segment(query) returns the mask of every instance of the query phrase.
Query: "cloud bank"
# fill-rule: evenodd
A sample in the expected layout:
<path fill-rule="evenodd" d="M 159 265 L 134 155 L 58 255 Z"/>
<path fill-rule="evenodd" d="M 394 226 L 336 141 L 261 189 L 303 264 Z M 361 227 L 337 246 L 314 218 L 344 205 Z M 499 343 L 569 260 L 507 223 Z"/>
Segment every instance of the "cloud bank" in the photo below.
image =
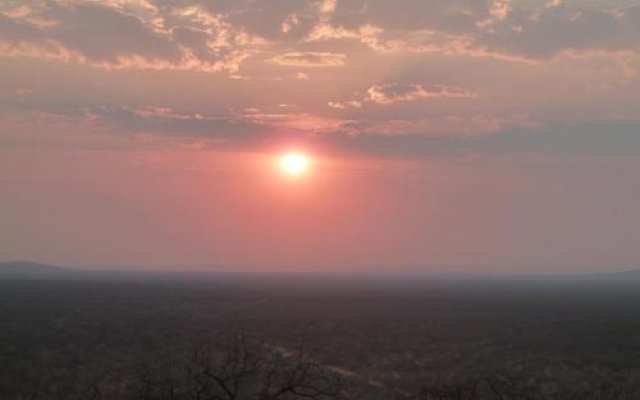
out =
<path fill-rule="evenodd" d="M 608 150 L 636 145 L 627 130 L 640 120 L 638 109 L 640 54 L 640 4 L 625 2 L 491 0 L 417 1 L 356 0 L 292 1 L 242 0 L 230 1 L 174 0 L 11 0 L 0 3 L 0 63 L 6 77 L 0 88 L 0 112 L 6 121 L 0 134 L 13 140 L 21 132 L 38 132 L 52 126 L 68 129 L 198 141 L 213 146 L 275 143 L 285 137 L 368 152 L 374 147 L 388 148 L 390 153 L 416 153 L 459 146 L 463 150 L 484 149 L 486 142 L 499 148 L 570 148 L 573 141 L 558 141 L 564 128 L 579 126 L 603 139 L 593 140 L 573 134 L 577 148 L 592 148 L 577 143 L 598 143 Z M 120 91 L 88 85 L 77 78 L 79 70 L 91 82 L 112 82 Z M 61 87 L 32 78 L 48 68 L 42 65 L 55 66 L 49 78 Z M 511 140 L 524 144 L 502 146 Z"/>

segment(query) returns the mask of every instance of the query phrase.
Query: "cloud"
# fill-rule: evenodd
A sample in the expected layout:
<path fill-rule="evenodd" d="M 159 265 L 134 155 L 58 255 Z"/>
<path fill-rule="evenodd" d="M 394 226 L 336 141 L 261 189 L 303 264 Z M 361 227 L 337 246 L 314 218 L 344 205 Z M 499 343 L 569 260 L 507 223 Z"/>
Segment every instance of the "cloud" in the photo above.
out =
<path fill-rule="evenodd" d="M 379 105 L 388 105 L 405 102 L 411 102 L 425 99 L 446 98 L 474 98 L 478 96 L 475 92 L 462 88 L 439 85 L 427 85 L 414 83 L 408 84 L 390 83 L 392 84 L 376 85 L 370 87 L 362 99 L 345 101 L 343 102 L 330 101 L 328 105 L 333 108 L 338 109 L 361 108 L 364 104 L 369 103 Z"/>
<path fill-rule="evenodd" d="M 640 6 L 602 6 L 597 8 L 586 2 L 528 2 L 516 0 L 439 0 L 429 1 L 401 0 L 394 2 L 383 0 L 283 0 L 276 3 L 264 0 L 209 1 L 199 0 L 111 0 L 105 1 L 57 0 L 46 1 L 27 0 L 0 3 L 0 52 L 5 56 L 46 58 L 110 68 L 198 70 L 210 72 L 225 71 L 236 76 L 242 64 L 252 57 L 260 58 L 264 54 L 281 54 L 271 60 L 283 66 L 337 66 L 345 63 L 338 54 L 347 55 L 355 49 L 335 41 L 353 41 L 383 56 L 390 54 L 434 54 L 488 57 L 513 62 L 549 60 L 561 54 L 600 51 L 640 53 Z"/>
<path fill-rule="evenodd" d="M 616 51 L 640 51 L 640 5 L 597 7 L 588 2 L 567 4 L 560 1 L 552 1 L 539 3 L 509 0 L 474 1 L 466 0 L 420 2 L 408 0 L 393 2 L 378 0 L 362 1 L 348 0 L 340 3 L 330 18 L 318 21 L 305 37 L 304 41 L 356 40 L 379 52 L 440 52 L 446 54 L 463 54 L 475 57 L 492 57 L 508 61 L 533 60 L 547 60 L 565 52 Z M 356 5 L 362 5 L 362 12 L 352 12 Z"/>
<path fill-rule="evenodd" d="M 14 120 L 10 123 L 6 121 L 0 129 L 0 134 L 6 135 L 15 132 L 26 132 L 30 133 L 46 132 L 50 134 L 73 132 L 91 135 L 98 133 L 109 133 L 119 136 L 134 136 L 145 135 L 149 138 L 180 138 L 186 142 L 198 139 L 208 140 L 214 143 L 229 143 L 237 146 L 246 142 L 269 137 L 273 132 L 272 126 L 240 115 L 229 114 L 213 115 L 197 112 L 182 111 L 166 106 L 147 106 L 135 107 L 116 105 L 74 106 L 51 106 L 30 104 L 26 106 L 0 109 L 0 115 L 12 115 Z"/>
<path fill-rule="evenodd" d="M 294 13 L 295 14 L 290 14 L 282 23 L 281 29 L 283 33 L 288 33 L 294 29 L 294 28 L 300 24 L 300 20 L 298 16 Z"/>
<path fill-rule="evenodd" d="M 354 100 L 350 100 L 352 101 L 338 102 L 334 101 L 330 101 L 327 103 L 331 108 L 343 110 L 355 108 L 361 108 L 363 105 L 362 101 Z"/>
<path fill-rule="evenodd" d="M 507 132 L 525 132 L 532 133 L 540 130 L 540 126 L 530 115 L 522 114 L 503 115 L 481 114 L 474 114 L 467 116 L 449 115 L 415 118 L 377 118 L 376 114 L 368 115 L 359 113 L 357 118 L 344 120 L 339 129 L 331 132 L 337 134 L 345 134 L 351 136 L 362 136 L 366 137 L 371 135 L 390 136 L 416 136 L 426 138 L 448 137 L 453 138 L 470 138 L 495 135 Z"/>
<path fill-rule="evenodd" d="M 28 96 L 32 94 L 33 93 L 31 89 L 25 88 L 18 88 L 14 89 L 5 91 L 0 91 L 0 101 L 3 97 L 10 98 L 18 98 Z"/>
<path fill-rule="evenodd" d="M 476 27 L 483 29 L 490 29 L 495 24 L 508 19 L 513 10 L 512 0 L 494 0 L 490 6 L 489 10 L 489 14 L 487 18 L 476 22 Z"/>
<path fill-rule="evenodd" d="M 636 6 L 617 9 L 589 9 L 573 8 L 557 2 L 545 7 L 532 10 L 518 8 L 504 18 L 495 19 L 486 24 L 479 24 L 479 30 L 475 38 L 476 43 L 497 51 L 539 59 L 550 58 L 567 51 L 577 52 L 598 50 L 619 51 L 640 49 L 640 19 L 635 17 L 640 8 Z"/>
<path fill-rule="evenodd" d="M 337 0 L 319 0 L 318 3 L 318 9 L 321 16 L 329 16 L 333 14 L 335 12 L 337 4 Z"/>
<path fill-rule="evenodd" d="M 407 152 L 431 151 L 429 146 L 473 150 L 494 144 L 499 148 L 562 148 L 562 142 L 549 136 L 530 138 L 553 125 L 585 123 L 592 115 L 637 115 L 640 61 L 640 6 L 572 1 L 474 0 L 339 0 L 135 0 L 7 0 L 0 3 L 0 57 L 23 57 L 17 62 L 5 61 L 2 72 L 6 82 L 0 82 L 0 108 L 4 106 L 3 121 L 22 118 L 25 133 L 30 123 L 43 132 L 47 128 L 180 138 L 229 143 L 259 145 L 289 134 L 328 145 L 338 138 L 349 148 L 362 152 L 383 144 L 400 152 L 408 142 Z M 80 64 L 48 69 L 26 57 Z M 176 71 L 159 74 L 110 73 L 115 69 L 146 69 Z M 461 140 L 462 136 L 516 135 L 519 140 L 504 138 Z M 584 139 L 568 133 L 564 136 L 584 145 Z M 214 76 L 183 71 L 223 72 Z M 16 93 L 19 87 L 28 87 L 33 93 Z M 374 135 L 403 137 L 374 139 Z M 5 122 L 5 133 L 14 122 Z M 606 149 L 606 142 L 593 140 Z"/>
<path fill-rule="evenodd" d="M 337 27 L 327 23 L 322 23 L 317 25 L 303 38 L 303 42 L 318 42 L 334 40 L 354 39 L 368 46 L 372 49 L 378 51 L 378 50 L 385 51 L 389 44 L 380 40 L 379 36 L 382 32 L 381 28 L 368 24 L 364 25 L 354 29 L 350 29 L 343 27 Z"/>
<path fill-rule="evenodd" d="M 59 135 L 75 134 L 84 137 L 85 141 L 103 134 L 113 135 L 115 144 L 119 138 L 141 139 L 144 144 L 165 143 L 167 139 L 188 146 L 195 144 L 200 148 L 266 150 L 292 140 L 318 150 L 327 150 L 331 153 L 353 153 L 384 156 L 429 157 L 463 154 L 519 154 L 598 155 L 608 154 L 637 156 L 640 151 L 640 119 L 637 114 L 612 116 L 608 118 L 599 117 L 580 123 L 549 122 L 542 124 L 528 115 L 474 115 L 467 117 L 448 115 L 418 119 L 344 119 L 325 117 L 284 107 L 277 107 L 272 110 L 263 110 L 255 107 L 229 113 L 213 114 L 183 110 L 163 105 L 151 105 L 139 107 L 108 105 L 70 107 L 61 105 L 35 107 L 32 102 L 9 106 L 0 102 L 0 115 L 5 123 L 0 128 L 0 142 L 9 143 L 22 135 L 24 140 L 33 135 L 40 135 L 48 140 Z"/>
<path fill-rule="evenodd" d="M 271 127 L 239 116 L 227 114 L 221 115 L 211 115 L 195 112 L 180 111 L 166 106 L 145 106 L 135 108 L 119 106 L 115 107 L 98 107 L 89 111 L 104 125 L 115 131 L 140 133 L 189 138 L 211 139 L 220 144 L 222 140 L 239 144 L 253 137 L 262 137 L 271 133 Z"/>
<path fill-rule="evenodd" d="M 80 54 L 87 59 L 97 62 L 116 63 L 121 59 L 137 56 L 142 59 L 149 60 L 164 60 L 174 63 L 179 63 L 181 56 L 181 52 L 178 46 L 169 36 L 154 30 L 135 16 L 124 14 L 115 9 L 90 4 L 67 8 L 59 7 L 50 11 L 51 16 L 61 23 L 45 31 L 51 39 L 73 52 Z"/>
<path fill-rule="evenodd" d="M 288 52 L 272 58 L 270 61 L 280 65 L 292 67 L 304 67 L 308 68 L 323 67 L 338 67 L 344 65 L 346 60 L 346 55 L 337 53 L 325 52 Z"/>
<path fill-rule="evenodd" d="M 414 101 L 422 99 L 437 98 L 468 98 L 477 97 L 477 94 L 464 89 L 437 85 L 407 84 L 387 84 L 373 86 L 367 90 L 367 100 L 374 103 L 383 105 L 409 101 Z"/>
<path fill-rule="evenodd" d="M 329 148 L 333 151 L 352 152 L 383 156 L 422 157 L 433 157 L 472 154 L 479 155 L 520 155 L 524 154 L 569 155 L 585 155 L 596 156 L 611 155 L 636 157 L 640 151 L 640 137 L 637 133 L 640 127 L 637 121 L 627 121 L 601 120 L 578 125 L 556 124 L 536 133 L 525 127 L 512 126 L 508 129 L 483 135 L 427 135 L 418 133 L 400 134 L 381 134 L 368 129 L 364 133 L 356 134 L 344 131 L 312 138 L 312 143 L 321 148 Z M 609 135 L 601 135 L 604 130 Z"/>
<path fill-rule="evenodd" d="M 265 40 L 236 29 L 224 20 L 222 16 L 211 14 L 199 6 L 160 8 L 144 1 L 140 2 L 138 8 L 131 8 L 132 2 L 56 2 L 52 1 L 16 12 L 14 7 L 0 14 L 0 48 L 4 56 L 24 56 L 54 58 L 108 68 L 173 69 L 212 71 L 237 71 L 242 60 L 265 44 Z M 46 24 L 37 24 L 37 20 L 51 21 Z"/>

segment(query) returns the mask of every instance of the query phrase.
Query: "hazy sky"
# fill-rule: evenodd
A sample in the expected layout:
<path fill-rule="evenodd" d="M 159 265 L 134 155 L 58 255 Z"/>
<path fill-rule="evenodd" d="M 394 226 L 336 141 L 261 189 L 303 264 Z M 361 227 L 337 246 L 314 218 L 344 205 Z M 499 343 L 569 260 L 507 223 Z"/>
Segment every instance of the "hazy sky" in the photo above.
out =
<path fill-rule="evenodd" d="M 0 260 L 25 259 L 82 267 L 205 268 L 231 270 L 395 270 L 534 273 L 538 272 L 612 270 L 640 267 L 640 1 L 432 0 L 41 0 L 0 0 Z M 277 168 L 277 156 L 293 147 L 307 152 L 314 160 L 309 174 L 299 179 L 286 178 Z"/>

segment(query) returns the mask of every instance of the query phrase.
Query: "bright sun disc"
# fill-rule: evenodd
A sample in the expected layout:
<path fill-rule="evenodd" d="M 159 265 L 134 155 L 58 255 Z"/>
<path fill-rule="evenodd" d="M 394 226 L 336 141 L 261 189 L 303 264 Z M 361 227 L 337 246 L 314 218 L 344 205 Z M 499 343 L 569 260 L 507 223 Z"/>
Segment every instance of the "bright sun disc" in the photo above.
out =
<path fill-rule="evenodd" d="M 299 152 L 291 152 L 283 155 L 280 160 L 280 166 L 284 173 L 291 176 L 296 177 L 300 176 L 306 173 L 309 167 L 310 161 L 308 157 L 304 154 Z"/>

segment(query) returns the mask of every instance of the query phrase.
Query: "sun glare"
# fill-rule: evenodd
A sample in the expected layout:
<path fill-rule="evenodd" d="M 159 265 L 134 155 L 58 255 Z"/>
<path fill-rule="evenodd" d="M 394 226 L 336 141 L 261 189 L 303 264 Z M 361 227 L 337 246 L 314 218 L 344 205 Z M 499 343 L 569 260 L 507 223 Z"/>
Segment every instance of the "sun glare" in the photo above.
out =
<path fill-rule="evenodd" d="M 283 172 L 289 176 L 294 177 L 299 177 L 305 174 L 308 170 L 310 164 L 310 160 L 308 156 L 303 153 L 299 152 L 290 152 L 281 156 L 280 161 L 280 167 Z"/>

